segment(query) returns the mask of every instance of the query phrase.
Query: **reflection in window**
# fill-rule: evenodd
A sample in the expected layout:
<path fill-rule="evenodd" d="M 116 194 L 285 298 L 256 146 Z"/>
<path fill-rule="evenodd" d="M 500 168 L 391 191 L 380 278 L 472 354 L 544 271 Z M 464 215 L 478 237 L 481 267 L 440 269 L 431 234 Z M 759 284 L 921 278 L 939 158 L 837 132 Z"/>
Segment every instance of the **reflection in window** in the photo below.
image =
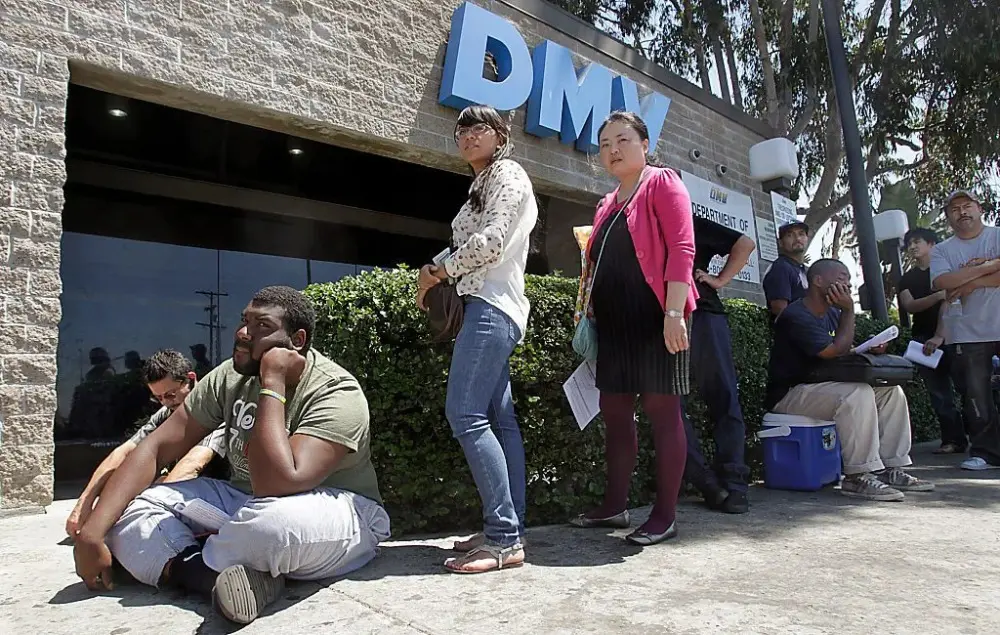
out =
<path fill-rule="evenodd" d="M 271 285 L 286 285 L 301 289 L 311 280 L 319 282 L 333 281 L 369 268 L 355 265 L 149 242 L 69 232 L 63 234 L 61 271 L 63 287 L 58 358 L 56 440 L 122 439 L 158 408 L 138 375 L 144 359 L 159 348 L 175 348 L 190 357 L 200 377 L 230 356 L 233 336 L 242 310 L 259 288 Z"/>

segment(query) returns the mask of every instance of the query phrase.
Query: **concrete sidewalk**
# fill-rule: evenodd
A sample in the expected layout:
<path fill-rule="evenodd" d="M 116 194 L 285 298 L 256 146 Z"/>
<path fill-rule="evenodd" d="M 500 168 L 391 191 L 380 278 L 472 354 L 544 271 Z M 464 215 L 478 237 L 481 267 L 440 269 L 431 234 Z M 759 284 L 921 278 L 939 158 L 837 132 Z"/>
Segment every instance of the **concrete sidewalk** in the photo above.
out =
<path fill-rule="evenodd" d="M 519 569 L 476 576 L 458 576 L 442 572 L 451 536 L 389 542 L 377 562 L 347 579 L 328 584 L 291 583 L 278 607 L 242 631 L 252 633 L 517 634 L 556 633 L 827 633 L 869 635 L 873 633 L 998 633 L 1000 624 L 1000 472 L 970 473 L 957 470 L 958 457 L 934 457 L 926 445 L 913 453 L 919 466 L 912 471 L 939 484 L 936 493 L 908 495 L 904 503 L 865 503 L 848 500 L 831 488 L 813 495 L 753 489 L 751 514 L 733 517 L 709 512 L 692 502 L 681 504 L 679 540 L 642 550 L 624 545 L 621 534 L 556 527 L 530 529 L 529 564 Z M 92 595 L 74 575 L 71 548 L 64 540 L 63 523 L 73 501 L 54 503 L 48 514 L 0 520 L 0 634 L 227 633 L 233 629 L 204 603 L 171 592 L 126 585 L 103 595 Z"/>

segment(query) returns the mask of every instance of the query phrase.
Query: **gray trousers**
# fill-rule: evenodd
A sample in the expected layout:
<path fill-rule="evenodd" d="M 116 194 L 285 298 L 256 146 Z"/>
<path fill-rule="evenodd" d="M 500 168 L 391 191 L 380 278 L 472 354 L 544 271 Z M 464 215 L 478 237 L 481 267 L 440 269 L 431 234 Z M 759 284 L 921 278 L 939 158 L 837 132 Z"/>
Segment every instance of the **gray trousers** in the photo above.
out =
<path fill-rule="evenodd" d="M 339 489 L 321 488 L 293 496 L 255 498 L 222 481 L 205 478 L 150 487 L 131 502 L 106 538 L 108 546 L 121 565 L 139 581 L 157 587 L 165 564 L 188 547 L 197 544 L 196 535 L 208 529 L 179 514 L 191 500 L 200 499 L 231 517 L 205 544 L 202 554 L 205 564 L 216 572 L 238 564 L 294 579 L 314 580 L 339 576 L 360 568 L 376 557 L 379 543 L 390 536 L 389 518 L 381 505 L 365 497 Z"/>

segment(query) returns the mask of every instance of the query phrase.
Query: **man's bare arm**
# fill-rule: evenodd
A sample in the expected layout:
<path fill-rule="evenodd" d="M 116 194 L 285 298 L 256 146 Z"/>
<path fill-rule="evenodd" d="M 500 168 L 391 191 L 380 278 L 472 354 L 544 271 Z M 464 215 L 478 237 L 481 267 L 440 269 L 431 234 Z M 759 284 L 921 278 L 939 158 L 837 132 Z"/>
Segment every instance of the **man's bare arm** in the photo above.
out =
<path fill-rule="evenodd" d="M 103 489 L 114 472 L 135 448 L 136 444 L 129 440 L 116 447 L 98 466 L 79 498 L 66 523 L 66 532 L 71 537 L 75 537 L 81 526 L 87 519 Z"/>
<path fill-rule="evenodd" d="M 259 402 L 247 455 L 250 468 L 251 485 L 254 495 L 259 497 L 292 495 L 314 489 L 324 481 L 349 451 L 344 445 L 302 434 L 294 434 L 289 437 L 285 422 L 285 408 L 281 402 L 271 397 L 262 397 Z"/>
<path fill-rule="evenodd" d="M 950 291 L 958 288 L 978 278 L 985 276 L 991 276 L 1000 271 L 1000 259 L 994 259 L 974 266 L 964 267 L 957 270 L 942 274 L 934 279 L 932 285 L 934 289 Z"/>
<path fill-rule="evenodd" d="M 725 264 L 718 276 L 723 285 L 728 284 L 746 265 L 753 252 L 756 248 L 756 244 L 750 237 L 743 235 L 735 243 L 729 253 Z"/>
<path fill-rule="evenodd" d="M 165 483 L 170 483 L 188 480 L 198 477 L 216 455 L 214 451 L 210 448 L 199 445 L 191 449 L 160 482 Z"/>
<path fill-rule="evenodd" d="M 80 539 L 89 544 L 96 544 L 103 541 L 106 534 L 118 519 L 127 505 L 153 481 L 162 466 L 183 456 L 206 436 L 206 430 L 188 414 L 186 407 L 180 407 L 162 424 L 148 436 L 131 452 L 114 473 L 104 488 L 97 505 L 80 531 Z"/>
<path fill-rule="evenodd" d="M 919 299 L 914 299 L 910 291 L 907 288 L 899 293 L 900 306 L 906 311 L 912 314 L 924 311 L 934 306 L 939 302 L 945 300 L 947 295 L 945 291 L 938 291 Z"/>
<path fill-rule="evenodd" d="M 970 284 L 977 288 L 987 288 L 1000 287 L 1000 269 L 997 272 L 974 279 Z"/>

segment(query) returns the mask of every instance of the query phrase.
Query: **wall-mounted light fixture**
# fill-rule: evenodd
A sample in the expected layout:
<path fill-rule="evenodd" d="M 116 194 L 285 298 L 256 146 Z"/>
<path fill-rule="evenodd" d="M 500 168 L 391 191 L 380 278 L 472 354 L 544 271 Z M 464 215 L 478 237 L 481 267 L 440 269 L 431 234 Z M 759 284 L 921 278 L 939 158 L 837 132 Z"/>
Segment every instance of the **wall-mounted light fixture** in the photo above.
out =
<path fill-rule="evenodd" d="M 287 143 L 288 153 L 293 156 L 300 156 L 304 154 L 304 149 L 303 145 L 302 140 L 293 137 L 289 137 Z"/>
<path fill-rule="evenodd" d="M 750 176 L 754 180 L 760 182 L 765 192 L 778 192 L 786 196 L 790 194 L 792 183 L 799 173 L 796 145 L 785 137 L 777 137 L 756 144 L 749 149 Z"/>

